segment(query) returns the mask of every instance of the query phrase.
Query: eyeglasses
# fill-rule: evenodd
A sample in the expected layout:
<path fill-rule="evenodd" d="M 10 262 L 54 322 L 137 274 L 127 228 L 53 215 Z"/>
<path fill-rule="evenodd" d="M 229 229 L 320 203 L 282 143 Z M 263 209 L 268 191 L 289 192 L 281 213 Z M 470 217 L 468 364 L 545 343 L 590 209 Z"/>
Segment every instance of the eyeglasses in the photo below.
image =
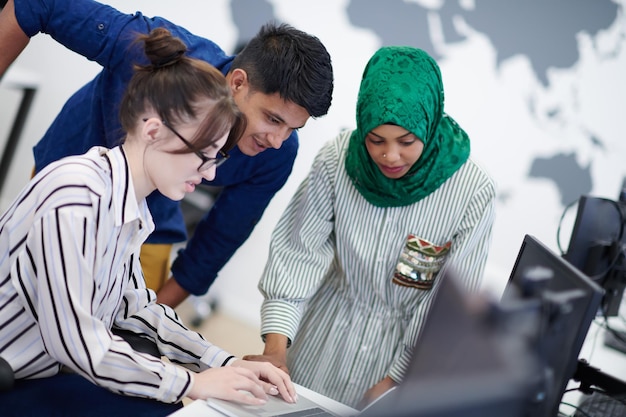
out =
<path fill-rule="evenodd" d="M 199 157 L 202 161 L 200 165 L 197 170 L 200 172 L 206 171 L 213 166 L 218 167 L 222 165 L 229 158 L 229 154 L 222 150 L 219 150 L 217 155 L 215 158 L 209 157 L 203 152 L 195 149 L 195 147 L 187 140 L 174 129 L 166 120 L 162 120 L 163 125 L 165 126 L 172 132 L 191 150 Z"/>

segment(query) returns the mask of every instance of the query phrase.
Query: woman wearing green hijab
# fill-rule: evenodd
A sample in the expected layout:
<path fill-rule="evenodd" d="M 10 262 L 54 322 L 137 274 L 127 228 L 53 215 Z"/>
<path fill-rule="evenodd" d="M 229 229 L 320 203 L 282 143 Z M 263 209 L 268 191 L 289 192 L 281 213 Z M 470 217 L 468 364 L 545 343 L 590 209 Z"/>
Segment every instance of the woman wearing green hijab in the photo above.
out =
<path fill-rule="evenodd" d="M 246 359 L 269 360 L 289 371 L 295 382 L 351 406 L 363 405 L 402 380 L 431 299 L 443 269 L 452 264 L 469 290 L 479 288 L 487 257 L 494 215 L 495 187 L 490 177 L 470 158 L 469 136 L 444 112 L 444 96 L 440 70 L 435 61 L 423 51 L 408 47 L 384 47 L 374 54 L 364 70 L 357 105 L 357 130 L 342 133 L 323 147 L 315 158 L 311 171 L 296 192 L 273 233 L 269 259 L 259 285 L 265 299 L 262 306 L 262 334 L 266 342 L 263 355 L 249 355 Z"/>

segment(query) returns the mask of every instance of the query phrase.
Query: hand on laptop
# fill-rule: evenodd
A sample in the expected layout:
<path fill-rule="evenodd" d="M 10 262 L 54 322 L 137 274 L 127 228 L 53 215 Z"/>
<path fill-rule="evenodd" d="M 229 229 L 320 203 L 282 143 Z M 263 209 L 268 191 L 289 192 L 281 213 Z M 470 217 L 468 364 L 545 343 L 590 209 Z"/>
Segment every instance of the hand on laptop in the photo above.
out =
<path fill-rule="evenodd" d="M 194 375 L 194 379 L 192 387 L 187 396 L 192 399 L 206 399 L 210 397 L 257 405 L 266 403 L 267 397 L 264 387 L 255 373 L 247 369 L 230 366 L 225 367 L 211 368 Z M 248 395 L 240 391 L 248 391 L 253 395 Z"/>
<path fill-rule="evenodd" d="M 243 358 L 244 360 L 260 362 L 268 362 L 279 368 L 285 372 L 289 373 L 286 363 L 286 354 L 288 339 L 286 336 L 279 334 L 272 333 L 265 335 L 265 346 L 263 354 L 259 355 L 245 355 Z"/>
<path fill-rule="evenodd" d="M 208 369 L 194 375 L 194 383 L 187 397 L 194 399 L 206 399 L 210 397 L 252 405 L 261 405 L 266 403 L 268 395 L 276 395 L 280 393 L 284 400 L 291 403 L 295 402 L 296 394 L 294 386 L 287 374 L 269 363 L 253 362 L 241 360 L 236 360 L 229 366 Z"/>
<path fill-rule="evenodd" d="M 362 409 L 374 401 L 383 394 L 398 385 L 396 382 L 388 376 L 380 381 L 375 385 L 368 389 L 359 403 L 357 408 Z"/>
<path fill-rule="evenodd" d="M 278 355 L 271 355 L 264 354 L 260 355 L 246 355 L 242 358 L 245 360 L 255 362 L 265 362 L 269 363 L 287 373 L 288 373 L 288 369 L 286 365 L 286 360 Z"/>
<path fill-rule="evenodd" d="M 232 363 L 232 367 L 244 368 L 251 371 L 256 375 L 264 389 L 265 393 L 272 395 L 280 394 L 285 401 L 289 403 L 295 403 L 297 399 L 296 390 L 288 374 L 272 364 L 268 362 L 263 362 L 244 360 L 238 359 Z"/>

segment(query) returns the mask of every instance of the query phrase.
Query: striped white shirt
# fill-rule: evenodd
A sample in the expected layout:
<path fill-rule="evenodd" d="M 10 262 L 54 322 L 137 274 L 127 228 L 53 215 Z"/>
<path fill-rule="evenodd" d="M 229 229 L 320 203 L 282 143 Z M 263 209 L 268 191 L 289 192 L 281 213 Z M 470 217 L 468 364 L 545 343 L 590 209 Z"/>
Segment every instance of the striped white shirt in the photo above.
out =
<path fill-rule="evenodd" d="M 141 245 L 154 228 L 145 200 L 137 203 L 128 164 L 122 148 L 107 149 L 96 147 L 84 155 L 66 158 L 51 164 L 31 180 L 0 219 L 0 356 L 9 362 L 18 378 L 39 378 L 53 376 L 65 365 L 96 384 L 122 394 L 152 398 L 165 402 L 177 402 L 185 396 L 192 384 L 193 372 L 221 365 L 231 355 L 204 340 L 202 336 L 185 328 L 171 308 L 155 303 L 156 294 L 146 288 L 138 257 Z M 136 352 L 124 341 L 110 332 L 114 326 L 147 336 L 156 341 L 161 352 L 169 361 Z"/>
<path fill-rule="evenodd" d="M 403 207 L 379 208 L 368 203 L 353 186 L 344 166 L 345 155 L 350 132 L 344 132 L 320 150 L 307 177 L 296 192 L 273 233 L 268 262 L 259 285 L 265 299 L 262 305 L 262 334 L 279 333 L 288 336 L 293 342 L 288 351 L 288 365 L 293 381 L 355 407 L 366 390 L 388 375 L 400 382 L 410 362 L 411 353 L 434 292 L 397 285 L 392 280 L 398 258 L 410 233 L 439 245 L 451 242 L 451 249 L 444 266 L 453 265 L 467 288 L 475 290 L 479 287 L 487 257 L 494 217 L 495 184 L 485 172 L 470 159 L 437 190 L 419 202 Z"/>

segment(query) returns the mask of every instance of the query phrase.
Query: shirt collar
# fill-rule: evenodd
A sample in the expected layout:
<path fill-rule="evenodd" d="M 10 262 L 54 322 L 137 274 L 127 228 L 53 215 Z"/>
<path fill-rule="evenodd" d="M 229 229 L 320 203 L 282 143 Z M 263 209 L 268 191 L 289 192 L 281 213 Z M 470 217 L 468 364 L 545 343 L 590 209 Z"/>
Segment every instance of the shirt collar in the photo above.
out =
<path fill-rule="evenodd" d="M 100 154 L 108 160 L 111 171 L 112 199 L 111 203 L 114 209 L 116 226 L 120 226 L 138 220 L 141 228 L 147 228 L 148 233 L 154 231 L 154 224 L 145 199 L 143 199 L 138 205 L 129 164 L 121 145 L 112 149 L 101 148 Z"/>

